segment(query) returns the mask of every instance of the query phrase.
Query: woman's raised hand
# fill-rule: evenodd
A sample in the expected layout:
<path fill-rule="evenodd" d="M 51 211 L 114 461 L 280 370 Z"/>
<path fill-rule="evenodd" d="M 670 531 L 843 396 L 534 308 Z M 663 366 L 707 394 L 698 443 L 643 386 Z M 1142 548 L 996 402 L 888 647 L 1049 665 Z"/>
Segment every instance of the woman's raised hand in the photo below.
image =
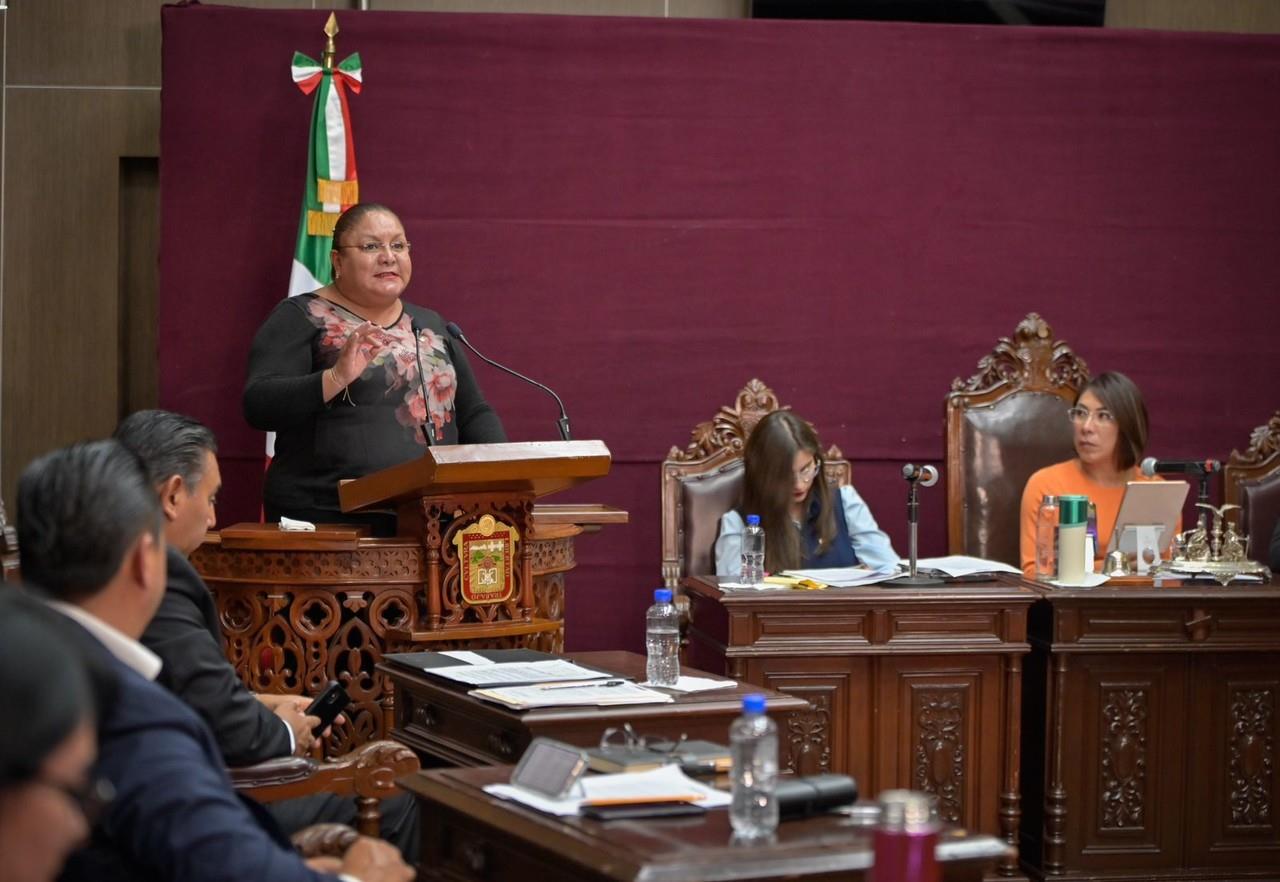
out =
<path fill-rule="evenodd" d="M 332 369 L 336 381 L 344 388 L 362 375 L 370 362 L 382 350 L 382 345 L 375 335 L 381 330 L 378 326 L 371 322 L 364 322 L 351 333 L 344 344 Z"/>

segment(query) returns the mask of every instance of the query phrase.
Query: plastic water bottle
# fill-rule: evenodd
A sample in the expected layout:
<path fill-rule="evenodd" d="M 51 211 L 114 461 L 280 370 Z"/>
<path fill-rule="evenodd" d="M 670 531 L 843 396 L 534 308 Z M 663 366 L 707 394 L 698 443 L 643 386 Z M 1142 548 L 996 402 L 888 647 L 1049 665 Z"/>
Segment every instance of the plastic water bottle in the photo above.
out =
<path fill-rule="evenodd" d="M 730 820 L 734 835 L 745 840 L 771 836 L 778 826 L 779 814 L 775 791 L 778 768 L 778 738 L 776 724 L 767 717 L 765 696 L 751 693 L 743 698 L 743 715 L 731 723 L 729 735 L 732 764 L 732 799 L 730 807 Z"/>
<path fill-rule="evenodd" d="M 647 653 L 646 674 L 648 683 L 660 686 L 675 686 L 680 676 L 679 649 L 679 614 L 672 600 L 672 591 L 668 589 L 657 589 L 654 593 L 654 603 L 648 610 L 646 616 L 646 645 Z"/>
<path fill-rule="evenodd" d="M 746 519 L 746 525 L 742 538 L 742 558 L 740 576 L 740 582 L 747 585 L 760 585 L 764 579 L 765 535 L 758 515 L 749 514 Z"/>
<path fill-rule="evenodd" d="M 1058 574 L 1057 557 L 1059 512 L 1057 497 L 1046 493 L 1038 509 L 1036 525 L 1035 576 L 1038 581 L 1048 581 L 1056 579 Z"/>

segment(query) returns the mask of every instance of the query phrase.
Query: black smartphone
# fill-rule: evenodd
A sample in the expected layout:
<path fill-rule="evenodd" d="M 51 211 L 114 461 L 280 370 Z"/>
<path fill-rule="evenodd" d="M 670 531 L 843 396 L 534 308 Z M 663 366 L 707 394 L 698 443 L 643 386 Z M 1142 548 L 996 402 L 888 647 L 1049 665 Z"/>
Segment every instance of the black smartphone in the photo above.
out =
<path fill-rule="evenodd" d="M 319 736 L 347 706 L 350 702 L 350 698 L 344 687 L 336 681 L 330 681 L 325 689 L 306 709 L 306 715 L 319 717 L 320 722 L 313 730 L 313 734 Z"/>

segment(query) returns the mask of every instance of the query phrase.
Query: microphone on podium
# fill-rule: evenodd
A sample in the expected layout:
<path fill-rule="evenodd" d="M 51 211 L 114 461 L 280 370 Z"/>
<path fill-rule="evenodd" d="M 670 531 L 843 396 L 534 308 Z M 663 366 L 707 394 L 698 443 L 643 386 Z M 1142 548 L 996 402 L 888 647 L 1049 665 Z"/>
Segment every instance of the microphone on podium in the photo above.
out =
<path fill-rule="evenodd" d="M 567 441 L 571 440 L 569 421 L 562 401 L 558 395 L 549 387 L 510 368 L 496 362 L 479 352 L 467 339 L 456 323 L 450 322 L 446 324 L 446 330 L 451 336 L 459 341 L 478 357 L 488 364 L 544 391 L 554 399 L 559 407 L 560 415 L 557 424 L 562 440 Z"/>
<path fill-rule="evenodd" d="M 429 413 L 427 407 L 427 396 L 422 366 L 419 335 L 420 330 L 415 319 L 411 318 L 411 332 L 413 336 L 415 345 L 415 354 L 418 370 L 419 385 L 423 400 L 424 414 L 427 418 L 427 422 L 420 424 L 420 429 L 426 446 L 431 447 L 434 443 L 431 429 L 429 427 Z"/>

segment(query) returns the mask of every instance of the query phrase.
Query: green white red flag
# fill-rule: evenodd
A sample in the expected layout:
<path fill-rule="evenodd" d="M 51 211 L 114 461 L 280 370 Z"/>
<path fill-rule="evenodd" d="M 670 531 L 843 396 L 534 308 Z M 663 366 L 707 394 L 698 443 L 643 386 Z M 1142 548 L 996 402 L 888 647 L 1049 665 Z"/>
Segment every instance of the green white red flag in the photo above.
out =
<path fill-rule="evenodd" d="M 359 94 L 362 88 L 362 68 L 359 53 L 354 53 L 335 66 L 329 61 L 324 65 L 295 51 L 291 66 L 292 78 L 304 94 L 315 93 L 312 113 L 305 187 L 288 291 L 289 297 L 319 289 L 331 281 L 330 255 L 334 225 L 342 211 L 360 200 L 353 136 L 348 103 L 348 92 Z M 267 459 L 274 455 L 275 433 L 267 433 Z"/>

